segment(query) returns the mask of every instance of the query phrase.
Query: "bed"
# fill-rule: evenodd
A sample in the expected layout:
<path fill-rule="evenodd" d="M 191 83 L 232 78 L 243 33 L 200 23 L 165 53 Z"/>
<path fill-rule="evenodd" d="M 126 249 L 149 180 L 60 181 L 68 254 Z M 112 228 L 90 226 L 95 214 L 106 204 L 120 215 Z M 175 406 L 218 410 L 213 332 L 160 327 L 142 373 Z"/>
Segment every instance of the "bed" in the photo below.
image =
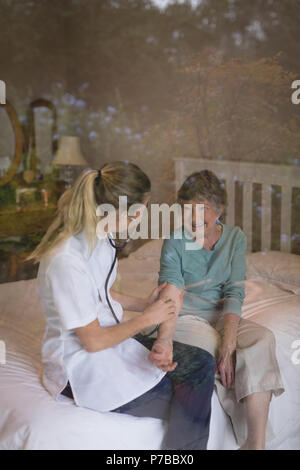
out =
<path fill-rule="evenodd" d="M 300 177 L 299 169 L 293 167 L 184 159 L 177 159 L 175 163 L 176 189 L 188 174 L 198 169 L 209 168 L 226 181 L 230 204 L 225 223 L 234 225 L 235 179 L 243 182 L 243 207 L 251 214 L 251 185 L 255 182 L 262 184 L 262 218 L 261 249 L 255 252 L 251 250 L 252 218 L 244 216 L 242 227 L 248 239 L 246 286 L 246 295 L 242 312 L 243 317 L 268 327 L 275 333 L 277 354 L 286 392 L 270 401 L 270 422 L 275 435 L 267 437 L 266 448 L 279 450 L 300 449 L 300 256 L 291 252 L 291 203 L 292 187 L 299 187 Z M 55 402 L 40 382 L 42 367 L 40 350 L 45 326 L 37 296 L 35 279 L 0 285 L 0 449 L 55 449 L 138 450 L 145 449 L 160 450 L 163 441 L 167 424 L 161 420 L 147 417 L 141 418 L 111 412 L 101 413 L 77 407 L 71 399 L 62 396 L 60 401 Z M 160 252 L 163 240 L 159 239 L 147 242 L 127 258 L 119 260 L 118 273 L 114 288 L 121 292 L 134 293 L 138 284 L 138 296 L 148 295 L 157 282 Z M 231 419 L 221 406 L 215 389 L 212 399 L 212 412 L 208 450 L 226 450 L 238 448 Z M 279 250 L 271 250 L 271 200 L 268 189 L 273 183 L 282 187 L 281 245 Z M 196 329 L 192 318 L 182 317 L 176 329 L 177 340 L 189 328 Z"/>

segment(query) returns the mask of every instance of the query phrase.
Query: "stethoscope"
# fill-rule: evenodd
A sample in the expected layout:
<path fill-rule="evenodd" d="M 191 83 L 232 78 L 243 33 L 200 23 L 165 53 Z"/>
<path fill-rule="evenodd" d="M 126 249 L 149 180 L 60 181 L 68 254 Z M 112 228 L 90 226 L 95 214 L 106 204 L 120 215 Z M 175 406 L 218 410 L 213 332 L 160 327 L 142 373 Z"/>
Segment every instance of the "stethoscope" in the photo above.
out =
<path fill-rule="evenodd" d="M 109 242 L 111 246 L 115 249 L 115 253 L 114 258 L 105 282 L 105 294 L 108 305 L 117 323 L 121 323 L 120 322 L 115 313 L 108 296 L 108 286 L 109 280 L 115 265 L 118 253 L 119 252 L 128 244 L 131 239 L 127 238 L 121 245 L 117 246 L 113 241 L 112 234 L 108 232 L 107 237 Z M 147 334 L 143 334 L 143 336 L 149 336 L 153 334 L 159 328 L 158 324 L 154 329 L 154 330 Z"/>

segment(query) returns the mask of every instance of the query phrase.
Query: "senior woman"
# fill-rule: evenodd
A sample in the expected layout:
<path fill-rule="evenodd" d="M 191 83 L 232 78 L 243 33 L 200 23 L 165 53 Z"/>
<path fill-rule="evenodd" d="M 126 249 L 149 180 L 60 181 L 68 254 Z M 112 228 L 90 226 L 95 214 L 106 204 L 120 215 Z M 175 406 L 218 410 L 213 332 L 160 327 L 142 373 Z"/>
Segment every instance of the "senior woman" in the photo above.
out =
<path fill-rule="evenodd" d="M 224 408 L 231 416 L 236 436 L 241 450 L 265 449 L 266 429 L 273 431 L 267 426 L 268 422 L 269 403 L 272 397 L 280 395 L 284 390 L 275 352 L 275 338 L 270 330 L 248 320 L 241 319 L 242 306 L 245 296 L 246 236 L 239 227 L 227 225 L 218 221 L 227 205 L 226 190 L 213 172 L 204 169 L 189 176 L 179 190 L 177 200 L 183 208 L 184 223 L 172 233 L 170 238 L 164 240 L 160 261 L 159 284 L 168 281 L 166 295 L 172 296 L 174 300 L 184 289 L 184 296 L 178 320 L 162 326 L 157 338 L 174 338 L 201 347 L 209 351 L 216 356 L 217 366 L 216 384 L 219 397 Z M 172 347 L 168 346 L 158 354 L 152 353 L 152 361 L 158 365 L 172 363 Z M 201 224 L 197 223 L 197 212 L 203 208 L 204 238 L 203 243 L 198 243 L 198 237 Z M 180 320 L 184 315 L 186 320 L 184 335 L 180 334 Z M 192 231 L 184 230 L 190 217 Z M 234 407 L 240 407 L 241 415 L 234 412 Z"/>

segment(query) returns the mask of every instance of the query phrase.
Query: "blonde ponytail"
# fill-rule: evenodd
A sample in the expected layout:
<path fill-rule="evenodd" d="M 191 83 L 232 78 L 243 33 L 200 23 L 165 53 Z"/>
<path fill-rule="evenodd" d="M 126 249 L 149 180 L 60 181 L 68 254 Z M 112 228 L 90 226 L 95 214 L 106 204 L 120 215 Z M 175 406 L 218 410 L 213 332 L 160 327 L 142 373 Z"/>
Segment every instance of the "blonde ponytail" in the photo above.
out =
<path fill-rule="evenodd" d="M 54 219 L 40 243 L 26 260 L 34 260 L 35 263 L 40 261 L 42 257 L 47 255 L 51 251 L 59 244 L 63 242 L 73 235 L 84 229 L 86 233 L 90 250 L 92 251 L 95 242 L 96 226 L 97 222 L 96 211 L 97 204 L 95 200 L 94 189 L 94 183 L 98 174 L 98 170 L 90 170 L 80 175 L 77 179 L 73 187 L 65 191 L 60 198 L 58 202 L 58 208 Z"/>

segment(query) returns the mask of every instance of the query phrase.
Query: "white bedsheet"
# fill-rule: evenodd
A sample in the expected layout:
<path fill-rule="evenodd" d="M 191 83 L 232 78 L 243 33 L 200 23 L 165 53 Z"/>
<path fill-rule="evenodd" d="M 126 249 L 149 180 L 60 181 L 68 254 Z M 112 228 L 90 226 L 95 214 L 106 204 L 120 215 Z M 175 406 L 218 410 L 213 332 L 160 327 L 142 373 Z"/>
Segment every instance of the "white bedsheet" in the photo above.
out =
<path fill-rule="evenodd" d="M 44 324 L 36 294 L 35 280 L 0 285 L 0 340 L 5 341 L 7 350 L 6 365 L 0 365 L 0 449 L 105 449 L 112 450 L 135 449 L 160 449 L 166 426 L 161 420 L 150 418 L 138 418 L 111 412 L 101 413 L 77 407 L 72 400 L 65 397 L 59 402 L 55 402 L 40 383 L 41 364 L 40 353 Z M 300 449 L 300 364 L 293 364 L 291 358 L 294 351 L 292 347 L 293 341 L 300 339 L 300 296 L 293 293 L 286 284 L 276 285 L 265 281 L 253 279 L 246 281 L 246 297 L 243 309 L 243 316 L 271 328 L 276 337 L 278 359 L 286 389 L 284 394 L 271 400 L 270 417 L 276 438 L 267 444 L 268 449 Z M 224 413 L 214 392 L 212 403 L 212 414 L 208 449 L 236 449 L 237 447 L 229 418 Z M 144 287 L 148 292 L 151 288 L 146 279 Z"/>
<path fill-rule="evenodd" d="M 40 381 L 42 367 L 40 352 L 44 327 L 44 323 L 37 297 L 35 279 L 0 285 L 0 339 L 6 343 L 6 365 L 0 364 L 0 450 L 15 449 L 64 449 L 71 450 L 75 449 L 118 450 L 146 449 L 160 450 L 166 429 L 164 421 L 153 418 L 140 418 L 112 412 L 101 413 L 77 407 L 71 399 L 63 396 L 60 402 L 55 402 L 42 385 Z M 215 417 L 211 425 L 210 448 L 236 448 L 230 421 L 223 411 L 214 393 L 212 404 Z"/>

